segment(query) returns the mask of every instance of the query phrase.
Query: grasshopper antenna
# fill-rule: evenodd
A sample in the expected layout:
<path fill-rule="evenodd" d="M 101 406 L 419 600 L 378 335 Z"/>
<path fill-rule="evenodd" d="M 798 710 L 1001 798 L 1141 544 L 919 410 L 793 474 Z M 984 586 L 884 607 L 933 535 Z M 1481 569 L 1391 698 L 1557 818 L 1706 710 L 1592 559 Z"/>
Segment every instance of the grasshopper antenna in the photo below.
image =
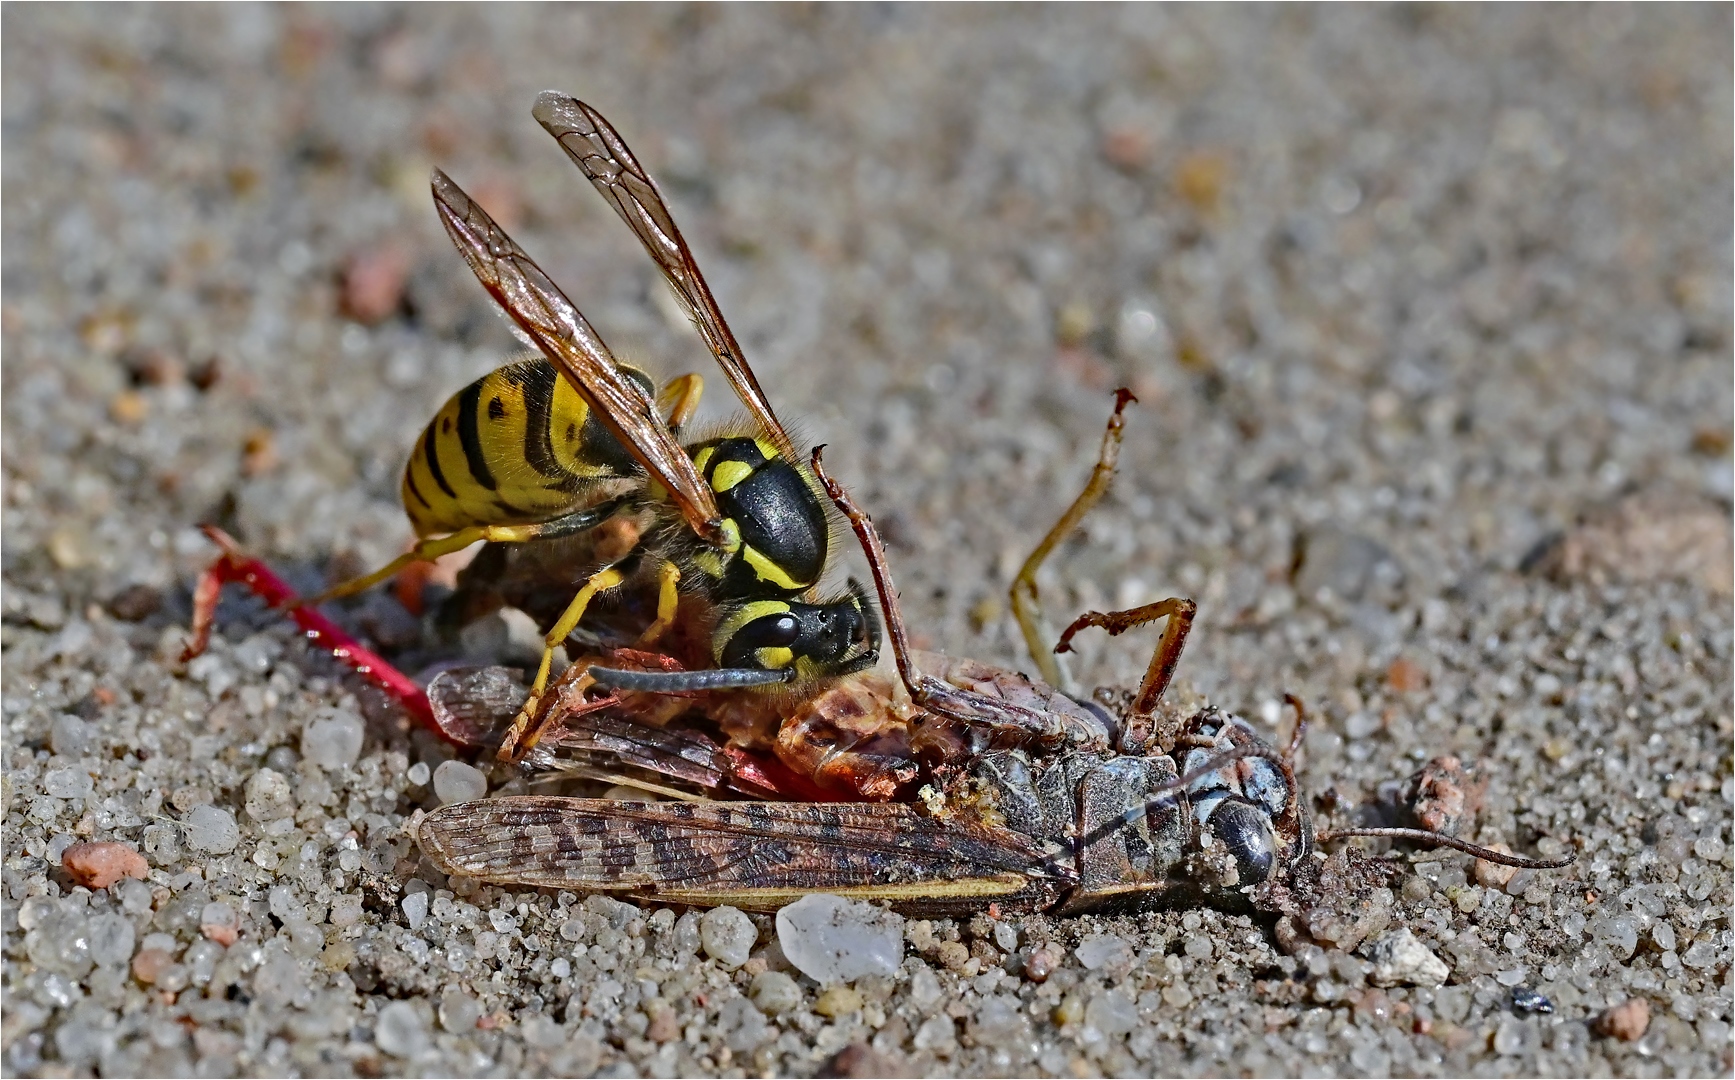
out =
<path fill-rule="evenodd" d="M 1576 861 L 1576 853 L 1557 860 L 1539 860 L 1500 852 L 1488 847 L 1468 842 L 1445 834 L 1422 829 L 1370 827 L 1331 830 L 1316 834 L 1315 839 L 1320 842 L 1352 837 L 1369 837 L 1408 840 L 1432 847 L 1447 847 L 1470 854 L 1481 860 L 1522 869 L 1560 869 Z"/>

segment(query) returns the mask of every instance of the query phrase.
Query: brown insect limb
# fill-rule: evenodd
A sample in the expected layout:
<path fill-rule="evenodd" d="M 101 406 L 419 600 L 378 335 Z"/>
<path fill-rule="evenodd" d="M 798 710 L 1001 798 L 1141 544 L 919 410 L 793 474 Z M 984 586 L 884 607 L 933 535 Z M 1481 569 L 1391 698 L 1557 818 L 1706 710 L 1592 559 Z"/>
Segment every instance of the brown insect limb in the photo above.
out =
<path fill-rule="evenodd" d="M 1409 840 L 1435 847 L 1449 847 L 1472 855 L 1481 860 L 1524 869 L 1558 869 L 1572 864 L 1576 859 L 1575 853 L 1558 860 L 1539 860 L 1504 853 L 1443 834 L 1421 829 L 1368 827 L 1331 830 L 1316 834 L 1316 840 L 1321 842 L 1357 836 Z"/>
<path fill-rule="evenodd" d="M 1300 698 L 1292 693 L 1285 693 L 1285 701 L 1297 712 L 1297 720 L 1290 739 L 1283 752 L 1284 761 L 1292 763 L 1302 746 L 1307 725 L 1305 708 Z"/>
<path fill-rule="evenodd" d="M 1169 598 L 1133 609 L 1108 613 L 1086 612 L 1065 629 L 1054 649 L 1057 654 L 1071 651 L 1071 640 L 1076 633 L 1088 627 L 1101 627 L 1113 636 L 1161 618 L 1168 619 L 1165 628 L 1128 715 L 1128 721 L 1146 720 L 1153 715 L 1171 681 L 1197 610 L 1196 602 L 1182 598 Z"/>
<path fill-rule="evenodd" d="M 1288 789 L 1288 797 L 1279 820 L 1284 827 L 1296 832 L 1301 831 L 1303 814 L 1299 784 L 1294 765 L 1294 759 L 1302 745 L 1306 728 L 1306 711 L 1301 699 L 1292 693 L 1285 693 L 1285 701 L 1297 712 L 1296 724 L 1289 741 L 1283 750 L 1278 764 Z"/>
<path fill-rule="evenodd" d="M 1023 563 L 1009 590 L 1010 603 L 1038 673 L 1050 685 L 1069 693 L 1074 689 L 1070 675 L 1053 654 L 1065 649 L 1046 650 L 1042 608 L 1036 577 L 1038 571 L 1057 545 L 1074 531 L 1083 518 L 1108 489 L 1116 469 L 1124 428 L 1123 413 L 1126 406 L 1138 400 L 1128 389 L 1115 390 L 1116 401 L 1105 431 L 1097 462 L 1084 488 Z"/>
<path fill-rule="evenodd" d="M 822 461 L 823 444 L 812 450 L 811 467 L 838 509 L 845 514 L 864 551 L 880 600 L 885 629 L 901 679 L 913 703 L 965 723 L 982 725 L 1051 745 L 1063 738 L 1065 731 L 1058 717 L 1029 710 L 982 695 L 968 693 L 918 671 L 912 658 L 906 629 L 882 541 L 868 516 L 859 507 L 845 489 L 825 471 Z"/>

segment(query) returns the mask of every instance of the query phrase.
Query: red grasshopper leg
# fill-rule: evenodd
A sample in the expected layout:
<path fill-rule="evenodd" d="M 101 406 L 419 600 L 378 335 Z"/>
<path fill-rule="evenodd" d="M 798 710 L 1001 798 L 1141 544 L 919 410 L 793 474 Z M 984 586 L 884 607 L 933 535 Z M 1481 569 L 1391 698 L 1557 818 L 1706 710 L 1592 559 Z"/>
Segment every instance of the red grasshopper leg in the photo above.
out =
<path fill-rule="evenodd" d="M 296 593 L 261 561 L 243 554 L 234 539 L 215 526 L 205 525 L 200 528 L 223 553 L 201 576 L 195 589 L 191 637 L 182 655 L 183 663 L 201 654 L 207 647 L 221 588 L 224 584 L 238 581 L 273 608 L 282 608 L 304 633 L 309 644 L 327 652 L 395 700 L 419 722 L 450 742 L 451 738 L 437 724 L 425 693 L 410 679 L 314 609 L 296 603 Z"/>

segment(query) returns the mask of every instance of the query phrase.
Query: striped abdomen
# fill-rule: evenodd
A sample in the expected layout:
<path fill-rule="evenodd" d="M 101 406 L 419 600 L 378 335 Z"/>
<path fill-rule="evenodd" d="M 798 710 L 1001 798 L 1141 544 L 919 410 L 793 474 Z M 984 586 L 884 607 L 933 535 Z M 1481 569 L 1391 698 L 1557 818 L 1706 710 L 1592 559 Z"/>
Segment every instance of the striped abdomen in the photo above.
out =
<path fill-rule="evenodd" d="M 464 388 L 445 403 L 418 441 L 404 472 L 401 497 L 417 535 L 425 536 L 477 525 L 525 524 L 547 520 L 583 505 L 585 488 L 594 482 L 637 475 L 641 471 L 630 455 L 592 413 L 582 396 L 543 359 L 531 359 L 499 368 Z M 654 394 L 654 384 L 642 371 L 622 365 L 622 371 Z"/>

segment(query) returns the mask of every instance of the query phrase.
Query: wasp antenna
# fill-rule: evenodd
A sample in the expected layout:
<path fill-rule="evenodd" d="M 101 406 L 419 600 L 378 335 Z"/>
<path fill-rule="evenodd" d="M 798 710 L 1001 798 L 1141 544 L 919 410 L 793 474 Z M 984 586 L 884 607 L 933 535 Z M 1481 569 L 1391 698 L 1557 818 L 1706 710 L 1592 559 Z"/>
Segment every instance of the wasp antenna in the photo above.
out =
<path fill-rule="evenodd" d="M 793 670 L 777 671 L 743 668 L 709 669 L 686 671 L 649 671 L 590 667 L 589 672 L 597 685 L 610 689 L 665 694 L 757 687 L 789 682 L 793 677 Z"/>
<path fill-rule="evenodd" d="M 1576 859 L 1575 853 L 1558 860 L 1539 860 L 1501 852 L 1444 834 L 1422 829 L 1369 827 L 1332 830 L 1318 833 L 1315 839 L 1321 842 L 1356 836 L 1409 840 L 1435 847 L 1449 847 L 1472 855 L 1481 860 L 1522 869 L 1558 869 L 1572 864 Z"/>

